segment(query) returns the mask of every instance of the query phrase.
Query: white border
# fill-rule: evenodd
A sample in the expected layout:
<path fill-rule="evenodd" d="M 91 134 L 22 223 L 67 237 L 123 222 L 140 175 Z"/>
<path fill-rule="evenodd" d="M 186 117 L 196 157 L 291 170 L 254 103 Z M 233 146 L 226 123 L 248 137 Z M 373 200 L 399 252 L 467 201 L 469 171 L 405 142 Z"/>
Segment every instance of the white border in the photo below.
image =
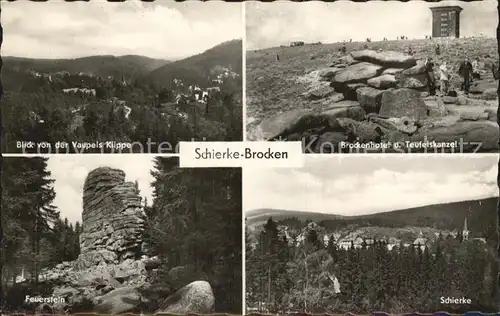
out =
<path fill-rule="evenodd" d="M 242 40 L 242 108 L 242 129 L 243 133 L 242 138 L 245 142 L 247 140 L 246 117 L 246 80 L 246 1 L 242 1 L 242 29 L 243 33 Z M 246 315 L 246 237 L 246 232 L 245 213 L 243 207 L 245 198 L 243 194 L 244 190 L 243 191 L 244 175 L 243 168 L 241 168 L 241 207 L 242 229 L 242 287 L 241 291 L 242 295 L 242 315 Z"/>

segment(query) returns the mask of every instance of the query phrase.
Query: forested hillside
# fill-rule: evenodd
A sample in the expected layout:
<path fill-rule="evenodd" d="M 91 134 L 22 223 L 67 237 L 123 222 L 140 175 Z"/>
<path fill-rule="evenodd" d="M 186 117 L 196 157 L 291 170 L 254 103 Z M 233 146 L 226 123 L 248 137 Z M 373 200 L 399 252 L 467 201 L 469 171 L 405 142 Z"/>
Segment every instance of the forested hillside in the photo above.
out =
<path fill-rule="evenodd" d="M 2 81 L 4 89 L 2 119 L 4 132 L 2 146 L 3 152 L 23 152 L 17 142 L 49 143 L 54 153 L 57 142 L 68 142 L 68 148 L 59 148 L 59 152 L 82 152 L 82 147 L 74 148 L 74 143 L 115 142 L 102 148 L 87 148 L 84 152 L 116 152 L 120 149 L 116 143 L 127 143 L 121 152 L 175 152 L 178 141 L 201 140 L 236 141 L 242 138 L 242 92 L 241 69 L 231 69 L 234 60 L 241 59 L 241 41 L 234 41 L 214 48 L 204 53 L 187 59 L 169 63 L 140 56 L 95 56 L 73 60 L 43 60 L 12 58 L 5 59 L 2 71 Z M 49 152 L 48 148 L 39 149 L 25 147 L 24 152 Z"/>

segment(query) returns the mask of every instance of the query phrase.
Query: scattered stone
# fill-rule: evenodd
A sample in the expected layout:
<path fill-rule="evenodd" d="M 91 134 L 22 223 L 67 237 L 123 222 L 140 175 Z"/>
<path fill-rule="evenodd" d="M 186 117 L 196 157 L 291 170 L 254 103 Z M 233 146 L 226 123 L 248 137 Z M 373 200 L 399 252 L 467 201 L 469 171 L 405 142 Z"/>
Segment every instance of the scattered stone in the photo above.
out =
<path fill-rule="evenodd" d="M 390 89 L 385 91 L 382 95 L 380 111 L 379 113 L 381 117 L 389 118 L 392 117 L 409 117 L 407 118 L 418 120 L 427 116 L 427 108 L 424 101 L 421 97 L 419 92 L 411 89 L 406 89 Z"/>
<path fill-rule="evenodd" d="M 490 89 L 494 89 L 496 90 L 498 86 L 498 80 L 494 81 L 490 80 L 480 80 L 472 82 L 470 89 L 469 88 L 470 93 L 477 94 L 481 94 L 487 90 Z"/>
<path fill-rule="evenodd" d="M 482 99 L 485 100 L 495 100 L 498 98 L 497 89 L 495 88 L 487 88 L 482 94 Z"/>
<path fill-rule="evenodd" d="M 425 75 L 416 75 L 414 76 L 405 76 L 398 78 L 397 79 L 397 87 L 402 88 L 416 89 L 418 90 L 427 88 L 428 84 L 427 83 L 427 79 Z"/>
<path fill-rule="evenodd" d="M 356 60 L 372 63 L 384 66 L 386 68 L 406 68 L 411 67 L 417 64 L 416 59 L 412 56 L 406 55 L 400 52 L 392 51 L 385 51 L 379 52 L 372 50 L 363 50 L 361 51 L 357 51 L 351 52 L 351 56 Z"/>
<path fill-rule="evenodd" d="M 463 120 L 473 121 L 484 120 L 488 120 L 489 114 L 486 110 L 487 108 L 483 106 L 458 106 L 448 105 L 447 110 L 452 114 L 459 116 Z"/>
<path fill-rule="evenodd" d="M 379 142 L 381 138 L 381 133 L 378 131 L 380 130 L 378 125 L 374 123 L 367 121 L 361 121 L 361 122 L 347 118 L 341 118 L 337 120 L 346 133 L 348 138 L 353 137 L 355 141 L 362 143 L 367 143 L 371 141 L 375 142 Z"/>
<path fill-rule="evenodd" d="M 335 92 L 335 90 L 328 85 L 322 85 L 322 86 L 318 88 L 308 92 L 306 96 L 307 99 L 312 101 L 317 100 L 323 99 L 332 96 Z"/>
<path fill-rule="evenodd" d="M 445 104 L 457 104 L 458 102 L 458 98 L 456 97 L 448 96 L 444 96 L 441 98 L 442 100 Z"/>
<path fill-rule="evenodd" d="M 209 283 L 205 281 L 196 281 L 187 285 L 167 298 L 162 304 L 160 308 L 157 312 L 159 313 L 180 314 L 208 314 L 213 312 L 215 300 L 212 289 Z"/>
<path fill-rule="evenodd" d="M 397 81 L 394 76 L 395 75 L 388 74 L 384 74 L 386 75 L 380 75 L 382 76 L 372 78 L 367 81 L 368 85 L 379 89 L 385 89 L 392 88 L 396 87 Z"/>
<path fill-rule="evenodd" d="M 446 106 L 440 98 L 432 97 L 429 98 L 424 100 L 426 106 L 428 111 L 428 115 L 432 117 L 442 117 L 447 115 L 448 113 Z"/>

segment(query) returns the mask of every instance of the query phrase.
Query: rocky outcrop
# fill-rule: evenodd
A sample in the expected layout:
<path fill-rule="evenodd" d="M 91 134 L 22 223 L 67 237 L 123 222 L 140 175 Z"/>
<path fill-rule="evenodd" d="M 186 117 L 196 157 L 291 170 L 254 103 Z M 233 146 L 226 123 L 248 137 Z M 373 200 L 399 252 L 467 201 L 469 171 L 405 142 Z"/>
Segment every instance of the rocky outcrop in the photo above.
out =
<path fill-rule="evenodd" d="M 86 257 L 91 257 L 98 253 L 107 253 L 106 257 L 122 260 L 129 258 L 139 258 L 142 241 L 142 236 L 144 229 L 144 215 L 138 190 L 133 182 L 125 182 L 125 173 L 121 170 L 104 167 L 93 170 L 89 173 L 84 183 L 82 220 L 83 228 L 80 239 L 81 256 Z"/>
<path fill-rule="evenodd" d="M 361 50 L 339 58 L 328 66 L 317 73 L 318 82 L 311 84 L 317 88 L 303 95 L 311 106 L 306 109 L 297 109 L 288 111 L 263 121 L 255 128 L 249 131 L 249 138 L 256 140 L 286 140 L 303 141 L 305 152 L 318 152 L 324 143 L 330 144 L 336 152 L 340 151 L 341 143 L 345 144 L 378 143 L 388 145 L 375 147 L 390 152 L 397 148 L 396 153 L 407 148 L 429 150 L 435 145 L 441 149 L 452 141 L 482 143 L 481 151 L 498 151 L 498 124 L 493 123 L 496 119 L 496 87 L 498 83 L 487 79 L 475 82 L 471 88 L 470 96 L 458 91 L 448 96 L 429 96 L 425 62 L 400 52 Z M 434 143 L 420 148 L 418 144 L 432 139 Z M 470 106 L 477 107 L 472 111 L 464 108 Z M 439 125 L 455 122 L 448 127 Z M 343 110 L 330 110 L 339 107 Z M 324 84 L 329 83 L 330 89 Z M 460 150 L 455 148 L 448 151 Z"/>
<path fill-rule="evenodd" d="M 58 313 L 86 312 L 112 314 L 141 311 L 151 301 L 143 296 L 154 287 L 156 292 L 160 291 L 162 296 L 154 301 L 163 302 L 164 309 L 188 313 L 196 313 L 211 310 L 214 304 L 214 298 L 210 285 L 203 281 L 191 283 L 180 290 L 169 300 L 164 298 L 171 293 L 170 284 L 151 284 L 158 274 L 161 261 L 157 256 L 151 258 L 141 253 L 142 237 L 144 229 L 144 215 L 139 194 L 139 188 L 133 182 L 125 182 L 125 173 L 121 170 L 104 167 L 93 170 L 89 173 L 84 183 L 83 194 L 82 232 L 80 236 L 81 252 L 76 261 L 59 263 L 55 268 L 40 273 L 40 282 L 53 289 L 52 296 L 65 298 L 65 302 L 59 302 L 44 306 L 46 310 Z"/>

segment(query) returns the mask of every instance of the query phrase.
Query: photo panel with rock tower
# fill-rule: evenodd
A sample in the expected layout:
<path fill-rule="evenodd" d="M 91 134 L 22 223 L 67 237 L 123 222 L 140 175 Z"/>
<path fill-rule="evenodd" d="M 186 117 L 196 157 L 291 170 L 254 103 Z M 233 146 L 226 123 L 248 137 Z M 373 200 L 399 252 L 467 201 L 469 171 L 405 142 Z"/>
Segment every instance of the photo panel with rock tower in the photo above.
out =
<path fill-rule="evenodd" d="M 287 2 L 260 3 L 250 2 L 246 4 L 246 136 L 248 140 L 287 141 L 301 141 L 305 153 L 489 153 L 498 151 L 499 129 L 497 120 L 499 68 L 496 29 L 498 24 L 497 3 L 493 1 L 441 1 L 434 3 L 421 1 L 399 2 L 370 1 L 366 2 L 339 1 L 334 3 L 314 2 L 301 3 Z"/>
<path fill-rule="evenodd" d="M 242 314 L 242 247 L 241 168 L 178 168 L 178 158 L 158 157 L 150 155 L 51 155 L 47 157 L 8 157 L 3 159 L 1 221 L 3 233 L 1 269 L 2 312 L 31 314 L 98 313 L 108 314 L 129 313 L 208 314 L 213 313 Z"/>
<path fill-rule="evenodd" d="M 379 312 L 397 315 L 420 313 L 429 315 L 438 311 L 456 314 L 472 311 L 491 313 L 498 311 L 497 208 L 499 191 L 496 180 L 498 173 L 498 156 L 494 154 L 472 155 L 358 155 L 336 157 L 321 155 L 308 155 L 303 168 L 245 171 L 243 176 L 246 255 L 246 313 L 283 314 L 299 313 L 340 315 L 346 313 L 365 315 Z"/>
<path fill-rule="evenodd" d="M 242 43 L 243 27 L 242 4 L 218 2 L 152 2 L 130 1 L 117 3 L 85 2 L 48 2 L 18 1 L 2 3 L 2 23 L 7 39 L 2 45 L 3 121 L 2 153 L 165 153 L 176 153 L 178 141 L 241 141 L 243 137 L 242 116 Z"/>

